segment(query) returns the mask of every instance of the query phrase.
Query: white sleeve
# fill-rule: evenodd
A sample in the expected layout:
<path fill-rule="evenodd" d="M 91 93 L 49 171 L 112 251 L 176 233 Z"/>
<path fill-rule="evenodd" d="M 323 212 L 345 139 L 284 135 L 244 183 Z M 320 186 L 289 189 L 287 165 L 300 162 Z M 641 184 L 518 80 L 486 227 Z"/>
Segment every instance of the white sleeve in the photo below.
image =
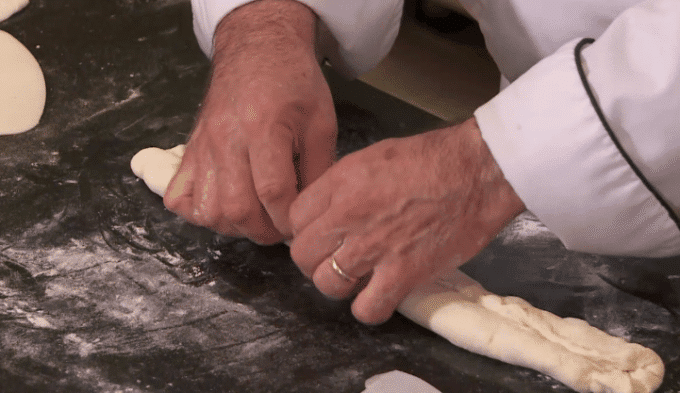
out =
<path fill-rule="evenodd" d="M 680 235 L 678 215 L 680 204 L 680 22 L 680 3 L 676 0 L 643 1 L 620 14 L 596 41 L 575 39 L 538 63 L 475 113 L 484 138 L 506 177 L 528 208 L 571 249 L 593 253 L 658 257 L 680 254 Z"/>
<path fill-rule="evenodd" d="M 355 77 L 370 70 L 385 57 L 393 44 L 398 32 L 403 8 L 403 0 L 348 0 L 338 1 L 316 0 L 297 0 L 309 7 L 316 13 L 320 20 L 318 41 L 321 45 L 322 56 L 327 58 L 335 69 L 346 76 Z M 203 52 L 211 58 L 213 49 L 213 36 L 216 28 L 223 17 L 236 8 L 254 0 L 192 0 L 194 31 Z"/>

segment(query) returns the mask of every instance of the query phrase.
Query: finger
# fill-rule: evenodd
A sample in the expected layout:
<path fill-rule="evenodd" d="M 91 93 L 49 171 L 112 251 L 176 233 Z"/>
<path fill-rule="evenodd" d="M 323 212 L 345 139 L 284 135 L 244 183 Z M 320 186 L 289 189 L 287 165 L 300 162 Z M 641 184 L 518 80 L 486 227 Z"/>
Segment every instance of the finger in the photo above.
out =
<path fill-rule="evenodd" d="M 290 130 L 278 125 L 269 132 L 267 136 L 257 141 L 249 150 L 249 156 L 252 169 L 252 174 L 255 191 L 266 212 L 279 232 L 289 237 L 292 233 L 289 221 L 289 208 L 297 194 L 297 178 L 293 161 L 293 137 Z"/>
<path fill-rule="evenodd" d="M 298 237 L 309 226 L 318 219 L 329 209 L 332 197 L 333 187 L 330 170 L 319 178 L 307 188 L 303 190 L 292 203 L 290 207 L 290 220 L 293 236 Z"/>
<path fill-rule="evenodd" d="M 353 277 L 348 278 L 333 269 L 332 264 L 332 259 L 327 259 L 324 263 L 320 264 L 314 274 L 312 280 L 316 288 L 322 293 L 328 297 L 334 299 L 343 299 L 351 295 L 359 279 Z"/>
<path fill-rule="evenodd" d="M 227 236 L 234 236 L 238 237 L 243 236 L 232 224 L 230 221 L 223 216 L 219 199 L 219 187 L 217 169 L 211 154 L 207 154 L 202 161 L 201 166 L 200 175 L 194 181 L 195 186 L 193 198 L 194 210 L 193 222 L 198 225 L 212 229 L 214 231 Z"/>
<path fill-rule="evenodd" d="M 345 263 L 353 261 L 347 257 L 347 253 L 343 251 L 350 249 L 350 244 L 343 244 L 339 249 L 317 266 L 312 278 L 315 285 L 318 290 L 327 296 L 336 299 L 341 299 L 349 296 L 353 291 L 362 275 L 359 273 L 355 273 L 356 269 L 353 263 Z"/>
<path fill-rule="evenodd" d="M 371 274 L 377 261 L 383 260 L 385 250 L 382 236 L 376 235 L 365 235 L 361 233 L 352 237 L 346 237 L 342 245 L 330 256 L 318 265 L 313 277 L 313 281 L 318 289 L 329 297 L 338 298 L 348 297 L 357 285 L 357 281 Z"/>
<path fill-rule="evenodd" d="M 217 201 L 216 172 L 213 159 L 211 154 L 207 152 L 197 164 L 198 171 L 195 173 L 193 182 L 194 188 L 192 192 L 193 198 L 192 202 L 193 204 L 192 221 L 198 225 L 211 228 L 216 224 L 220 211 Z"/>
<path fill-rule="evenodd" d="M 165 206 L 174 213 L 180 216 L 188 219 L 192 217 L 193 209 L 193 201 L 194 175 L 196 171 L 196 165 L 195 156 L 191 148 L 187 147 L 186 151 L 183 157 L 180 165 L 176 173 L 170 181 L 163 199 Z"/>
<path fill-rule="evenodd" d="M 337 125 L 335 112 L 333 106 L 329 105 L 328 110 L 317 115 L 309 125 L 311 132 L 307 132 L 304 138 L 299 141 L 300 161 L 300 189 L 303 189 L 320 177 L 333 163 L 336 157 L 337 131 Z"/>
<path fill-rule="evenodd" d="M 251 210 L 256 212 L 250 216 L 240 224 L 233 224 L 234 228 L 236 228 L 237 232 L 248 238 L 255 243 L 262 245 L 272 245 L 282 241 L 286 238 L 275 228 L 271 219 L 261 206 L 259 210 Z"/>
<path fill-rule="evenodd" d="M 192 150 L 188 150 L 188 153 L 184 155 L 180 166 L 168 186 L 164 199 L 164 204 L 169 210 L 182 217 L 193 224 L 208 227 L 222 234 L 232 236 L 238 233 L 235 228 L 219 219 L 219 206 L 215 206 L 216 194 L 214 176 L 214 171 L 211 170 L 211 174 L 205 177 L 197 177 L 202 172 L 197 170 L 198 165 Z M 198 192 L 195 190 L 203 190 Z"/>
<path fill-rule="evenodd" d="M 241 156 L 234 154 L 223 157 L 217 163 L 218 167 L 217 174 L 218 178 L 220 211 L 224 220 L 235 228 L 239 235 L 250 239 L 259 244 L 272 244 L 280 241 L 284 236 L 275 228 L 271 219 L 266 213 L 260 202 L 256 193 L 250 169 L 250 164 L 246 151 Z"/>
<path fill-rule="evenodd" d="M 372 276 L 368 284 L 359 294 L 352 303 L 352 311 L 355 318 L 365 324 L 374 325 L 382 323 L 386 321 L 390 318 L 397 307 L 406 296 L 414 287 L 418 279 L 415 277 L 405 274 L 403 270 L 389 264 L 383 263 L 376 266 Z"/>
<path fill-rule="evenodd" d="M 307 227 L 299 234 L 294 238 L 290 248 L 291 257 L 300 269 L 306 276 L 311 278 L 321 263 L 326 260 L 341 247 L 346 234 L 344 230 L 335 226 L 324 217 L 322 217 Z"/>

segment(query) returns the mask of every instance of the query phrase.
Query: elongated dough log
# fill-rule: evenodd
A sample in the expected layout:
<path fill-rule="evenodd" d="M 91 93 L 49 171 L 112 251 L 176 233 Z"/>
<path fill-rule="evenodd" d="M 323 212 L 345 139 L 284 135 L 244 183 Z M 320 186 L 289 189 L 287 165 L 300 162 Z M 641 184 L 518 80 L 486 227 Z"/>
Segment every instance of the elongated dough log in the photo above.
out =
<path fill-rule="evenodd" d="M 585 321 L 573 318 L 561 318 L 549 312 L 535 308 L 522 299 L 515 297 L 502 297 L 486 291 L 481 285 L 457 270 L 450 278 L 424 286 L 411 293 L 399 307 L 398 311 L 408 318 L 442 336 L 457 346 L 508 363 L 533 369 L 553 377 L 576 391 L 602 393 L 610 392 L 625 393 L 653 392 L 663 381 L 664 365 L 660 357 L 652 350 L 610 335 L 590 325 Z"/>
<path fill-rule="evenodd" d="M 582 320 L 571 318 L 561 318 L 551 313 L 536 308 L 518 297 L 502 297 L 487 291 L 478 283 L 456 269 L 450 276 L 416 289 L 398 307 L 399 312 L 416 323 L 440 335 L 461 348 L 515 365 L 530 368 L 551 376 L 579 392 L 608 393 L 644 393 L 654 391 L 663 382 L 664 364 L 658 355 L 652 350 L 609 335 Z M 179 165 L 184 151 L 184 145 L 167 150 L 152 148 L 143 150 L 132 159 L 131 165 L 136 175 L 143 179 L 152 191 L 162 196 Z"/>
<path fill-rule="evenodd" d="M 185 145 L 178 145 L 171 149 L 164 150 L 156 147 L 146 148 L 134 155 L 131 161 L 131 169 L 136 176 L 143 180 L 150 190 L 163 197 L 172 178 L 179 167 L 185 149 Z"/>

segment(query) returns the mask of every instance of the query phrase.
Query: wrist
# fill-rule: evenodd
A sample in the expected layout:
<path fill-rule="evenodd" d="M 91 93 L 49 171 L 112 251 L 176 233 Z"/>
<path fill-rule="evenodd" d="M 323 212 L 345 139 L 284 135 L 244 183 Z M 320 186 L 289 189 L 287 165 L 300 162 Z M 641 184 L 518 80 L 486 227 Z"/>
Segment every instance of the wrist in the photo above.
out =
<path fill-rule="evenodd" d="M 215 58 L 224 60 L 245 52 L 252 50 L 271 53 L 284 54 L 291 48 L 307 51 L 313 55 L 316 48 L 316 16 L 312 10 L 300 2 L 293 0 L 256 0 L 235 9 L 224 17 L 217 27 L 214 35 Z"/>
<path fill-rule="evenodd" d="M 475 125 L 471 128 L 472 138 L 478 143 L 480 162 L 480 170 L 478 180 L 478 189 L 480 192 L 480 198 L 481 206 L 485 206 L 480 215 L 480 220 L 491 228 L 497 233 L 518 215 L 526 209 L 524 204 L 505 177 L 502 171 L 482 137 L 480 129 L 475 119 L 471 117 L 470 121 Z"/>
<path fill-rule="evenodd" d="M 505 177 L 502 171 L 481 135 L 481 131 L 474 117 L 453 129 L 449 134 L 455 141 L 456 148 L 455 153 L 461 155 L 462 170 L 470 177 L 465 181 L 468 185 L 469 204 L 465 210 L 470 223 L 477 227 L 490 236 L 484 240 L 488 242 L 513 219 L 527 208 L 524 204 Z"/>

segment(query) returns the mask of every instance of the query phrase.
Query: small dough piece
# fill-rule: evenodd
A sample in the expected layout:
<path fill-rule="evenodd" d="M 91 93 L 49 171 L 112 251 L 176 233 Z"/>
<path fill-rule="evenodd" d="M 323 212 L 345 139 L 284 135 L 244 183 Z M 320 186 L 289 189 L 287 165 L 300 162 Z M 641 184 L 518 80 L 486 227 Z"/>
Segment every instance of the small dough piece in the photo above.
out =
<path fill-rule="evenodd" d="M 163 197 L 170 182 L 180 165 L 185 149 L 185 145 L 181 144 L 169 149 L 165 150 L 155 147 L 146 148 L 134 155 L 131 161 L 131 168 L 135 175 L 144 181 L 151 191 Z"/>
<path fill-rule="evenodd" d="M 436 281 L 413 291 L 397 309 L 408 318 L 440 335 L 461 348 L 515 365 L 530 368 L 551 376 L 578 392 L 603 393 L 607 392 L 628 393 L 653 392 L 663 382 L 664 365 L 660 357 L 652 350 L 610 335 L 590 325 L 585 321 L 573 318 L 561 318 L 549 312 L 535 308 L 522 299 L 515 297 L 502 297 L 486 291 L 481 285 L 458 270 L 449 279 Z"/>
<path fill-rule="evenodd" d="M 28 49 L 12 36 L 4 31 L 0 31 L 0 135 L 16 134 L 27 131 L 35 127 L 39 122 L 44 109 L 46 98 L 46 88 L 44 76 L 38 63 Z"/>
<path fill-rule="evenodd" d="M 394 370 L 389 372 L 373 376 L 366 380 L 365 384 L 366 388 L 362 393 L 441 393 L 441 392 L 423 380 L 413 375 L 398 370 Z"/>
<path fill-rule="evenodd" d="M 0 22 L 1 22 L 7 19 L 11 16 L 25 7 L 29 4 L 29 0 L 0 0 Z"/>

